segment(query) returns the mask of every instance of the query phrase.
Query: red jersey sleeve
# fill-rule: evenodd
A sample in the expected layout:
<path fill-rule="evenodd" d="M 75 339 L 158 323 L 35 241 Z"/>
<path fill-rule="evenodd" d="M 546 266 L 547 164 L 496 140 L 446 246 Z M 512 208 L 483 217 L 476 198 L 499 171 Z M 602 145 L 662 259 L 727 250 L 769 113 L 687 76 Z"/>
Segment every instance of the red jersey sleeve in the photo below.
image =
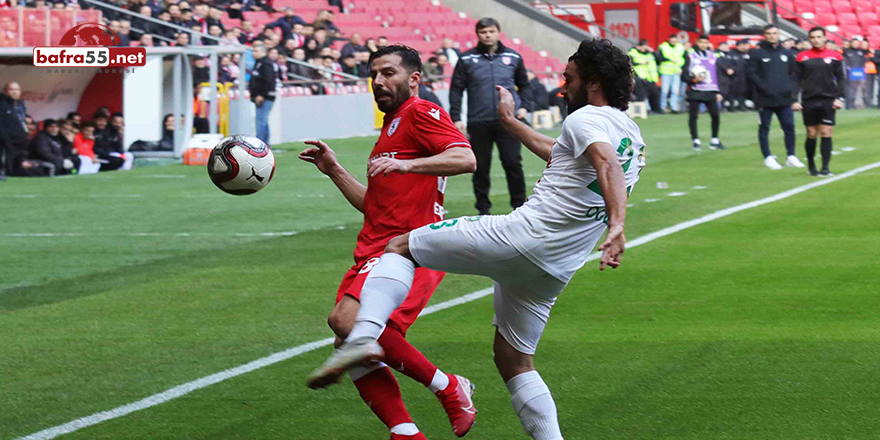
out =
<path fill-rule="evenodd" d="M 471 148 L 470 144 L 463 134 L 457 129 L 446 111 L 439 107 L 427 101 L 423 101 L 415 109 L 414 123 L 412 127 L 414 132 L 413 136 L 420 148 L 432 155 L 440 154 L 448 148 L 457 147 Z"/>

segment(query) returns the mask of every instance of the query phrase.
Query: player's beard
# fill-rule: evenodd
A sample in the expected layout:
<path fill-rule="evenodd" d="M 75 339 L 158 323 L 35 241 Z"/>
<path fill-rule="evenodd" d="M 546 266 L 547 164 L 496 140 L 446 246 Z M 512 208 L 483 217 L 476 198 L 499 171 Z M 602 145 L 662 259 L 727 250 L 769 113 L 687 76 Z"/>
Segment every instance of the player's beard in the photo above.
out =
<path fill-rule="evenodd" d="M 566 94 L 565 99 L 567 110 L 569 114 L 585 106 L 589 103 L 589 89 L 583 86 L 580 90 L 576 90 L 574 93 L 570 93 Z"/>
<path fill-rule="evenodd" d="M 384 113 L 391 113 L 398 109 L 403 103 L 411 97 L 410 89 L 406 83 L 399 85 L 392 91 L 381 89 L 374 90 L 374 95 L 376 99 L 377 107 Z M 392 99 L 385 101 L 381 101 L 378 99 L 384 96 L 388 96 Z"/>

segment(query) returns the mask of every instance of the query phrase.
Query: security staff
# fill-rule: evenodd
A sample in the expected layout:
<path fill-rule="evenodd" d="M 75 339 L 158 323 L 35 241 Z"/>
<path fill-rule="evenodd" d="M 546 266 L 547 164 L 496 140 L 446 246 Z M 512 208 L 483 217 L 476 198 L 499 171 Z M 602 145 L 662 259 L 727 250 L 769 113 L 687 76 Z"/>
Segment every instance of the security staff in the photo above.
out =
<path fill-rule="evenodd" d="M 726 97 L 729 102 L 729 109 L 732 111 L 746 111 L 745 101 L 747 96 L 747 75 L 746 68 L 749 57 L 749 51 L 751 47 L 749 40 L 744 40 L 737 41 L 735 49 L 728 53 L 724 64 L 725 68 L 723 74 L 727 75 L 728 79 L 728 88 Z"/>
<path fill-rule="evenodd" d="M 669 101 L 669 105 L 668 109 L 677 114 L 680 110 L 679 102 L 681 81 L 680 77 L 685 61 L 685 53 L 686 49 L 683 45 L 679 43 L 677 34 L 672 34 L 667 41 L 661 44 L 655 54 L 656 60 L 659 66 L 658 69 L 661 81 L 661 90 L 660 105 L 661 109 L 667 109 L 667 100 Z"/>
<path fill-rule="evenodd" d="M 515 51 L 500 43 L 500 25 L 494 18 L 483 18 L 477 22 L 475 28 L 479 41 L 476 47 L 464 53 L 455 67 L 450 88 L 450 115 L 458 130 L 467 131 L 477 162 L 477 169 L 473 176 L 473 186 L 476 199 L 476 208 L 481 215 L 489 214 L 492 205 L 489 196 L 491 182 L 490 173 L 493 143 L 498 146 L 500 157 L 507 179 L 511 207 L 516 208 L 524 204 L 526 197 L 525 183 L 522 165 L 521 144 L 502 128 L 497 112 L 498 96 L 496 85 L 506 88 L 513 96 L 517 106 L 516 117 L 523 120 L 532 108 L 529 90 L 529 81 L 522 57 Z M 461 120 L 461 110 L 462 94 L 466 89 L 468 96 L 467 125 Z"/>
<path fill-rule="evenodd" d="M 656 62 L 653 52 L 646 39 L 642 39 L 637 46 L 633 47 L 628 53 L 632 61 L 633 67 L 636 74 L 634 92 L 636 101 L 649 101 L 650 107 L 653 112 L 661 112 L 659 101 L 660 94 L 657 85 L 659 78 Z"/>
<path fill-rule="evenodd" d="M 825 48 L 826 39 L 825 28 L 815 27 L 809 31 L 809 39 L 812 49 L 801 52 L 797 58 L 797 74 L 798 84 L 802 90 L 801 95 L 801 102 L 794 103 L 792 107 L 795 111 L 803 111 L 803 120 L 807 130 L 806 150 L 810 176 L 828 176 L 832 175 L 828 167 L 831 159 L 832 145 L 832 136 L 836 110 L 843 108 L 844 103 L 846 78 L 844 74 L 841 53 Z M 821 137 L 821 146 L 822 166 L 821 171 L 817 171 L 814 158 L 816 150 L 817 137 Z"/>
<path fill-rule="evenodd" d="M 779 44 L 779 29 L 772 24 L 764 27 L 764 38 L 756 49 L 751 50 L 747 70 L 750 85 L 754 91 L 756 106 L 759 110 L 760 122 L 758 137 L 765 166 L 773 170 L 778 170 L 782 168 L 771 153 L 769 146 L 769 134 L 771 118 L 775 113 L 785 134 L 785 144 L 787 155 L 786 165 L 799 168 L 806 167 L 795 155 L 795 132 L 792 105 L 794 101 L 795 83 L 795 60 L 792 54 Z"/>

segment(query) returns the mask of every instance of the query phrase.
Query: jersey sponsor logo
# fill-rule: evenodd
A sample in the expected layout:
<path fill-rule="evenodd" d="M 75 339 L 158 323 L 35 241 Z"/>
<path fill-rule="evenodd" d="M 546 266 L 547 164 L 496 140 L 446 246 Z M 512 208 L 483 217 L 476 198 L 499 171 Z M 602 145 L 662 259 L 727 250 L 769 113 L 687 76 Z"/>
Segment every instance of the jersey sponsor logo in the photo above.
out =
<path fill-rule="evenodd" d="M 429 115 L 433 117 L 435 119 L 439 121 L 441 118 L 441 113 L 439 108 L 434 108 L 428 110 Z"/>
<path fill-rule="evenodd" d="M 398 127 L 402 117 L 398 117 L 393 120 L 392 121 L 388 129 L 387 134 L 390 137 L 395 133 Z"/>
<path fill-rule="evenodd" d="M 371 157 L 370 157 L 369 161 L 372 161 L 381 158 L 388 158 L 395 159 L 398 152 L 384 152 L 378 154 Z"/>
<path fill-rule="evenodd" d="M 362 274 L 370 272 L 373 267 L 379 263 L 380 259 L 379 257 L 376 257 L 369 259 L 362 267 L 358 273 Z"/>
<path fill-rule="evenodd" d="M 447 211 L 446 211 L 444 206 L 437 202 L 435 202 L 434 205 L 434 214 L 438 216 L 440 219 L 444 219 Z"/>
<path fill-rule="evenodd" d="M 506 56 L 502 57 L 502 63 L 506 65 L 510 65 L 511 61 L 511 58 Z"/>

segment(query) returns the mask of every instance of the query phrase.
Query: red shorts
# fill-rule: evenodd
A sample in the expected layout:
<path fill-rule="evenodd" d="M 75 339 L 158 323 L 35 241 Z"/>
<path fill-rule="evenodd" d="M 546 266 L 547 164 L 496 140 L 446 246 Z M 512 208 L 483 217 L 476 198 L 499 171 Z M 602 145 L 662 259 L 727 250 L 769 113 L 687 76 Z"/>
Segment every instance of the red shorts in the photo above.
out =
<path fill-rule="evenodd" d="M 415 321 L 420 313 L 428 303 L 435 290 L 444 277 L 446 273 L 418 267 L 415 272 L 414 280 L 409 294 L 401 306 L 391 314 L 390 318 L 404 334 Z M 345 275 L 337 292 L 336 303 L 340 302 L 344 295 L 349 295 L 360 301 L 360 294 L 364 283 L 370 271 L 379 261 L 380 254 L 368 259 L 363 263 L 354 265 Z"/>

